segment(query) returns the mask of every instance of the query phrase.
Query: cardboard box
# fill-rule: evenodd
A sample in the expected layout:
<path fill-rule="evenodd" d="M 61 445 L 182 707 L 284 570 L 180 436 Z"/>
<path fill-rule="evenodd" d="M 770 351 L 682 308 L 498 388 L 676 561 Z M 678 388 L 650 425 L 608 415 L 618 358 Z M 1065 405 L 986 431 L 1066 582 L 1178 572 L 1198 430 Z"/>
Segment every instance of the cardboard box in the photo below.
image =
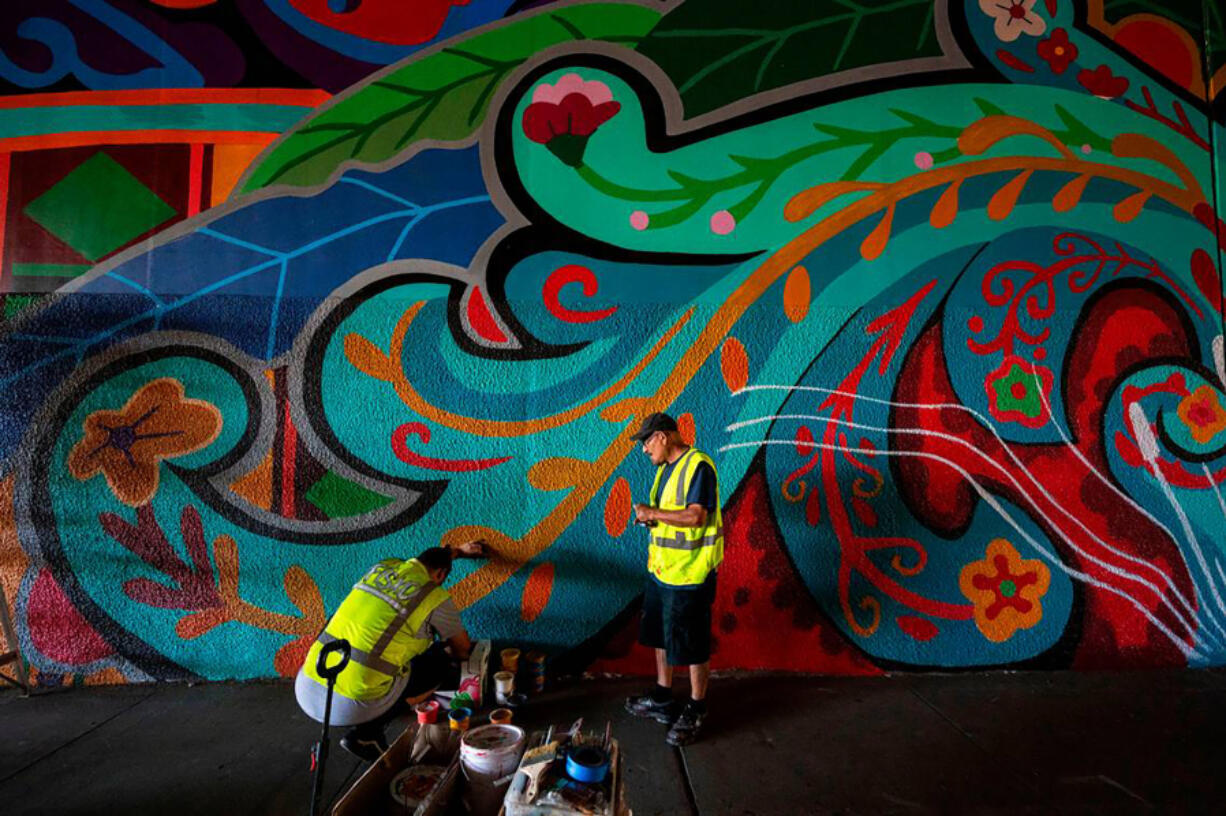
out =
<path fill-rule="evenodd" d="M 407 816 L 407 811 L 393 799 L 389 788 L 396 775 L 409 766 L 409 759 L 417 731 L 417 723 L 410 723 L 379 760 L 373 763 L 332 808 L 331 816 Z M 452 761 L 434 789 L 413 812 L 413 816 L 442 816 L 459 788 L 458 754 Z"/>

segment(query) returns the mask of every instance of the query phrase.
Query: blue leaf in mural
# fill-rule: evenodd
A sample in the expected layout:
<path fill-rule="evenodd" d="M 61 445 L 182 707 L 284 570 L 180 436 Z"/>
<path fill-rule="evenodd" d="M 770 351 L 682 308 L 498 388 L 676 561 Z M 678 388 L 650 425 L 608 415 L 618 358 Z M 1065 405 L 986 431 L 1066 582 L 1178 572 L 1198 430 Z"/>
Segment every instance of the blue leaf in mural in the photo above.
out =
<path fill-rule="evenodd" d="M 0 456 L 8 456 L 25 429 L 30 406 L 41 405 L 52 384 L 62 379 L 84 358 L 131 337 L 157 330 L 202 332 L 226 340 L 248 354 L 270 360 L 286 352 L 312 311 L 335 289 L 357 273 L 384 262 L 409 257 L 428 258 L 467 267 L 480 244 L 503 222 L 485 191 L 476 147 L 463 150 L 431 150 L 383 173 L 351 171 L 327 189 L 307 198 L 289 195 L 259 200 L 199 223 L 189 232 L 161 243 L 144 253 L 98 269 L 31 317 L 6 339 L 6 353 L 0 361 L 0 413 L 6 420 L 0 431 Z"/>

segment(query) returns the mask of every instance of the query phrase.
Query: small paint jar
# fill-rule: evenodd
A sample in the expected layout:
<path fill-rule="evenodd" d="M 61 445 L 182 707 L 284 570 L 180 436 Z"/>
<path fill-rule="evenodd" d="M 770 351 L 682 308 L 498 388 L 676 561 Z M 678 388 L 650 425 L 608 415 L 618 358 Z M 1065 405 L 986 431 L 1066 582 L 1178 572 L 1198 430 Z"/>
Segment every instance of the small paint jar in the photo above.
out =
<path fill-rule="evenodd" d="M 511 710 L 507 708 L 499 708 L 492 711 L 489 716 L 490 723 L 496 725 L 508 725 L 512 723 L 513 714 Z"/>
<path fill-rule="evenodd" d="M 500 705 L 505 705 L 508 697 L 514 692 L 515 680 L 515 674 L 509 671 L 501 671 L 494 674 L 495 690 L 495 698 Z"/>
<path fill-rule="evenodd" d="M 450 710 L 449 715 L 450 729 L 458 731 L 465 731 L 468 729 L 472 711 L 466 708 L 459 708 Z"/>
<path fill-rule="evenodd" d="M 440 703 L 436 700 L 429 700 L 416 705 L 415 709 L 417 716 L 417 720 L 419 724 L 427 724 L 436 722 L 440 708 Z"/>
<path fill-rule="evenodd" d="M 517 648 L 507 648 L 500 651 L 501 661 L 502 671 L 514 673 L 518 670 L 518 662 L 520 655 L 520 650 Z"/>

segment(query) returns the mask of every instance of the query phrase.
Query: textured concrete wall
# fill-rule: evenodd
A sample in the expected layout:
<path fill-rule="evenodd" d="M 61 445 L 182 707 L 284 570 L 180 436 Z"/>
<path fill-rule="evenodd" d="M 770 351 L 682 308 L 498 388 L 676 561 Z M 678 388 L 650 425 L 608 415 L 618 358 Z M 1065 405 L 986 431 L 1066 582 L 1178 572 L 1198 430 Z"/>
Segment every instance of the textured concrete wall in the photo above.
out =
<path fill-rule="evenodd" d="M 457 568 L 453 588 L 472 633 L 545 646 L 558 666 L 640 671 L 648 658 L 633 642 L 646 539 L 628 520 L 653 475 L 627 434 L 648 411 L 668 410 L 718 465 L 728 544 L 715 611 L 716 666 L 858 673 L 939 667 L 1119 667 L 1226 663 L 1226 475 L 1221 212 L 1226 32 L 1218 5 L 1198 0 L 844 0 L 555 3 L 493 0 L 419 2 L 292 0 L 63 0 L 0 9 L 0 281 L 5 319 L 0 367 L 0 577 L 40 684 L 287 675 L 360 571 L 376 559 L 481 534 L 497 556 Z"/>

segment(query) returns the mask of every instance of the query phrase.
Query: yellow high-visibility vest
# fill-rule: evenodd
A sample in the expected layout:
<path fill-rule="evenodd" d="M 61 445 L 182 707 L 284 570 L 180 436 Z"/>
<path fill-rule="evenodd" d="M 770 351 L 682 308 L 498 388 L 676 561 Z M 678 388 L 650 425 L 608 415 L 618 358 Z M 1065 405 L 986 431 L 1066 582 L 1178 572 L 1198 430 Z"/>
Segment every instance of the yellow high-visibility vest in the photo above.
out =
<path fill-rule="evenodd" d="M 710 573 L 722 563 L 724 552 L 724 542 L 718 483 L 717 477 L 715 509 L 707 514 L 705 527 L 678 527 L 660 521 L 652 528 L 648 556 L 648 569 L 662 583 L 675 586 L 701 585 Z M 650 505 L 663 510 L 683 510 L 686 506 L 686 498 L 699 463 L 706 463 L 715 471 L 711 457 L 691 447 L 677 462 L 665 484 L 660 485 L 666 465 L 658 467 L 650 496 Z"/>
<path fill-rule="evenodd" d="M 427 569 L 417 560 L 388 559 L 378 563 L 357 582 L 308 652 L 303 669 L 307 676 L 324 685 L 326 681 L 316 673 L 316 662 L 322 645 L 340 639 L 348 640 L 351 646 L 351 661 L 337 678 L 335 691 L 353 700 L 370 700 L 386 696 L 397 677 L 408 672 L 410 660 L 427 649 L 433 640 L 426 623 L 430 613 L 449 598 L 449 593 L 430 580 Z"/>

